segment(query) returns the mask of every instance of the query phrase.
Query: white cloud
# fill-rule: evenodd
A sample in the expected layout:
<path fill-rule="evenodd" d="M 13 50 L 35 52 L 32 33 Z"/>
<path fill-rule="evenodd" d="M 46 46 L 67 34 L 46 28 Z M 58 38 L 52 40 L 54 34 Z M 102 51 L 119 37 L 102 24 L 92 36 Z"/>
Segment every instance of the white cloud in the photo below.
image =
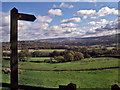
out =
<path fill-rule="evenodd" d="M 83 16 L 83 19 L 87 19 L 87 16 Z"/>
<path fill-rule="evenodd" d="M 50 17 L 46 16 L 40 16 L 40 14 L 37 18 L 38 23 L 39 22 L 50 23 L 52 22 L 52 19 Z"/>
<path fill-rule="evenodd" d="M 75 7 L 71 4 L 72 5 L 70 5 L 63 2 L 59 5 L 53 4 L 53 8 L 70 8 L 68 9 L 73 8 Z"/>
<path fill-rule="evenodd" d="M 44 36 L 44 32 L 47 28 L 48 30 L 49 24 L 50 22 L 51 24 L 52 20 L 50 17 L 46 16 L 44 16 L 38 15 L 37 19 L 35 23 L 26 22 L 20 21 L 19 22 L 18 27 L 19 25 L 18 30 L 19 28 L 19 33 L 18 37 L 19 35 L 19 40 L 31 40 L 43 38 L 46 36 Z"/>
<path fill-rule="evenodd" d="M 58 25 L 53 25 L 55 26 L 50 26 L 46 31 L 44 34 L 44 35 L 49 37 L 62 36 L 64 34 L 62 33 L 66 31 L 62 28 L 62 27 Z"/>
<path fill-rule="evenodd" d="M 49 15 L 56 15 L 61 16 L 62 15 L 62 11 L 59 9 L 50 9 L 48 12 Z"/>
<path fill-rule="evenodd" d="M 97 19 L 97 17 L 93 16 L 95 17 L 89 17 L 92 19 Z"/>
<path fill-rule="evenodd" d="M 74 6 L 72 5 L 70 5 L 69 8 L 74 8 Z"/>
<path fill-rule="evenodd" d="M 93 21 L 89 22 L 88 25 L 98 26 L 102 26 L 107 24 L 109 22 L 105 19 L 101 19 L 101 20 L 97 22 Z"/>
<path fill-rule="evenodd" d="M 22 21 L 18 21 L 18 40 L 31 40 L 43 38 L 46 36 L 44 36 L 44 32 L 47 28 L 48 30 L 49 24 L 50 22 L 51 24 L 52 20 L 50 17 L 46 16 L 40 16 L 40 14 L 37 18 L 36 22 L 34 23 Z M 2 15 L 3 14 L 2 18 L 0 17 L 1 22 L 2 20 L 2 26 L 0 26 L 1 29 L 2 27 L 2 31 L 0 31 L 1 34 L 2 32 L 2 41 L 10 41 L 10 17 L 8 13 L 4 13 L 3 11 Z"/>
<path fill-rule="evenodd" d="M 77 11 L 77 13 L 73 15 L 76 16 L 83 16 L 83 19 L 86 19 L 88 16 L 92 19 L 96 19 L 96 18 L 105 16 L 111 14 L 118 15 L 118 10 L 114 9 L 116 8 L 102 7 L 104 8 L 101 8 L 97 13 L 96 10 L 81 10 Z"/>
<path fill-rule="evenodd" d="M 86 31 L 82 30 L 83 29 L 72 27 L 74 28 L 70 28 L 66 29 L 66 33 L 68 33 L 68 36 L 71 37 L 71 36 L 74 37 L 78 36 L 79 37 L 84 35 Z"/>
<path fill-rule="evenodd" d="M 62 26 L 60 27 L 76 27 L 77 25 L 78 24 L 70 23 L 65 23 L 60 25 Z"/>
<path fill-rule="evenodd" d="M 47 30 L 53 31 L 55 31 L 58 30 L 56 31 L 60 30 L 61 32 L 62 29 L 63 28 L 57 25 L 54 26 L 52 26 Z"/>
<path fill-rule="evenodd" d="M 27 29 L 31 27 L 32 25 L 30 22 L 18 21 L 18 31 L 22 32 Z"/>
<path fill-rule="evenodd" d="M 85 35 L 83 36 L 86 37 L 95 37 L 99 36 L 110 35 L 118 33 L 120 33 L 120 31 L 118 29 L 118 20 L 113 21 L 109 21 L 109 22 L 104 19 L 102 19 L 101 22 L 99 22 L 97 23 L 101 24 L 97 26 L 97 25 L 94 27 L 92 27 L 87 30 Z M 100 26 L 102 23 L 106 25 L 101 26 L 103 27 Z M 96 22 L 90 24 L 95 25 Z"/>
<path fill-rule="evenodd" d="M 61 7 L 68 8 L 73 8 L 75 6 L 63 3 L 61 3 L 59 7 L 63 8 Z"/>
<path fill-rule="evenodd" d="M 35 30 L 40 31 L 48 28 L 49 24 L 47 23 L 36 23 L 32 25 L 31 28 L 33 30 Z"/>
<path fill-rule="evenodd" d="M 81 10 L 77 11 L 78 12 L 74 15 L 77 16 L 92 16 L 96 14 L 96 10 Z"/>
<path fill-rule="evenodd" d="M 71 18 L 69 19 L 65 19 L 60 22 L 63 23 L 71 23 L 69 22 L 73 23 L 76 23 L 81 21 L 81 19 L 79 18 Z"/>
<path fill-rule="evenodd" d="M 108 7 L 104 7 L 100 9 L 97 13 L 98 16 L 100 17 L 105 16 L 111 14 L 118 15 L 118 10 L 117 10 L 114 8 L 112 8 L 112 9 Z"/>
<path fill-rule="evenodd" d="M 9 33 L 10 35 L 10 17 L 9 13 L 0 12 L 0 13 L 2 16 L 1 18 L 0 16 L 0 20 L 2 24 L 0 24 L 0 29 L 1 27 L 0 34 L 1 36 L 2 34 L 2 40 L 0 41 L 6 41 L 10 40 L 9 36 L 10 38 Z"/>
<path fill-rule="evenodd" d="M 89 0 L 89 2 L 93 2 L 94 3 L 98 1 L 96 0 Z"/>

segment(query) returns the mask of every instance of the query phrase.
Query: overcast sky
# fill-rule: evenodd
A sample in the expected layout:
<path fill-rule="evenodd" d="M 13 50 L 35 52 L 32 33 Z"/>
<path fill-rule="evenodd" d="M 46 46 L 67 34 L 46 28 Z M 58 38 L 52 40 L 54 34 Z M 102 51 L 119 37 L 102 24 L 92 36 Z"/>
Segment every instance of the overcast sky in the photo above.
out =
<path fill-rule="evenodd" d="M 118 21 L 118 3 L 116 2 L 3 2 L 2 5 L 2 13 L 2 18 L 0 18 L 2 21 L 2 36 L 3 36 L 2 40 L 5 41 L 9 41 L 9 35 L 10 29 L 9 31 L 10 17 L 10 10 L 14 7 L 16 7 L 18 9 L 19 13 L 23 13 L 34 14 L 37 18 L 35 22 L 21 21 L 18 22 L 18 34 L 19 40 L 28 40 L 43 39 L 50 38 L 69 37 L 94 37 L 101 36 L 105 35 L 116 34 L 117 27 Z"/>

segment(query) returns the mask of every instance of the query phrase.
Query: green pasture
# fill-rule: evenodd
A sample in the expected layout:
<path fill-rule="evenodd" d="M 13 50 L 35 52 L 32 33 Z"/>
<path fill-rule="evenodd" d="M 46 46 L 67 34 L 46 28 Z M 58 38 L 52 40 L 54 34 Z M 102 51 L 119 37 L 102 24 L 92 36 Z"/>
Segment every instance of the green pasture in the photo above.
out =
<path fill-rule="evenodd" d="M 43 52 L 47 52 L 60 51 L 65 51 L 65 49 L 38 49 L 40 50 L 29 49 L 30 52 L 39 51 Z"/>
<path fill-rule="evenodd" d="M 60 51 L 65 51 L 65 49 L 40 49 L 36 50 L 32 49 L 29 49 L 29 52 L 39 51 L 43 52 L 47 52 Z M 9 51 L 2 51 L 5 52 L 11 52 Z M 18 50 L 19 53 L 21 50 Z"/>
<path fill-rule="evenodd" d="M 19 69 L 24 69 L 39 70 L 53 70 L 57 71 L 58 69 L 58 71 L 65 70 L 69 70 L 74 71 L 74 70 L 76 71 L 90 69 L 94 69 L 105 68 L 112 67 L 116 67 L 120 66 L 118 64 L 119 59 L 118 58 L 104 57 L 100 57 L 98 58 L 90 58 L 84 59 L 77 61 L 72 62 L 60 63 L 41 63 L 25 62 L 19 62 Z M 3 68 L 6 67 L 10 67 L 10 61 L 8 60 L 2 60 L 2 64 Z M 36 59 L 38 59 L 37 57 Z M 42 58 L 41 60 L 43 60 Z"/>
<path fill-rule="evenodd" d="M 107 47 L 108 50 L 111 50 L 116 47 Z"/>
<path fill-rule="evenodd" d="M 46 59 L 50 59 L 50 57 L 32 57 L 27 60 L 29 61 L 44 61 Z"/>
<path fill-rule="evenodd" d="M 118 70 L 111 70 L 99 71 L 95 71 L 79 72 L 45 72 L 37 71 L 23 70 L 21 74 L 19 74 L 19 85 L 23 85 L 36 86 L 43 87 L 54 88 L 58 88 L 60 84 L 61 85 L 68 85 L 69 83 L 73 83 L 77 85 L 77 88 L 105 88 L 109 88 L 114 84 L 118 84 Z M 3 74 L 2 77 L 2 82 L 6 83 L 10 83 L 10 74 Z"/>

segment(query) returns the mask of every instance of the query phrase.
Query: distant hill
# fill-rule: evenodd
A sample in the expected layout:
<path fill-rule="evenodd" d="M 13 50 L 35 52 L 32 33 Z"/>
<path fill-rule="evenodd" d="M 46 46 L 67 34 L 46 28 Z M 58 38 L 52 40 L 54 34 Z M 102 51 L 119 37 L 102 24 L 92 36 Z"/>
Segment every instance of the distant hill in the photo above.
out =
<path fill-rule="evenodd" d="M 116 47 L 116 44 L 119 43 L 120 43 L 120 34 L 116 34 L 118 35 L 112 35 L 97 37 L 80 38 L 73 37 L 61 38 L 45 39 L 36 40 L 32 41 L 19 41 L 18 44 L 18 49 L 26 48 L 31 49 L 50 49 L 48 48 L 57 49 L 55 48 L 59 49 L 63 49 L 66 48 L 66 45 L 70 45 L 83 46 L 88 46 L 99 45 L 103 46 Z M 8 42 L 3 42 L 2 45 L 3 50 L 10 50 L 10 43 Z M 118 36 L 118 40 L 117 38 Z"/>
<path fill-rule="evenodd" d="M 46 39 L 37 40 L 41 42 L 55 43 L 58 44 L 73 45 L 87 46 L 96 45 L 115 45 L 117 42 L 117 36 L 119 40 L 120 36 L 120 34 L 115 35 L 117 34 L 114 35 L 102 36 L 98 37 L 94 37 L 80 38 L 73 37 L 61 38 Z M 119 42 L 120 44 L 120 39 Z"/>

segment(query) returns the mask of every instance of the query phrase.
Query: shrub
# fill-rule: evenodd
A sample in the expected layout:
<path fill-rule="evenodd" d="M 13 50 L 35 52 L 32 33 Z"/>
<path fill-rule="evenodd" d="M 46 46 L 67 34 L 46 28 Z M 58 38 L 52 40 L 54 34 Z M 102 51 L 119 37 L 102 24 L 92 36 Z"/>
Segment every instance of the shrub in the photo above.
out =
<path fill-rule="evenodd" d="M 28 59 L 31 55 L 29 51 L 30 50 L 21 50 L 18 54 L 20 62 L 21 61 L 27 61 Z"/>
<path fill-rule="evenodd" d="M 90 54 L 86 53 L 84 54 L 84 58 L 90 58 L 91 57 Z"/>
<path fill-rule="evenodd" d="M 10 52 L 3 52 L 2 55 L 4 56 L 8 56 L 6 57 L 10 56 Z"/>
<path fill-rule="evenodd" d="M 51 53 L 47 52 L 42 51 L 44 52 L 40 51 L 35 51 L 33 52 L 32 53 L 32 57 L 49 57 L 51 55 L 49 54 Z"/>
<path fill-rule="evenodd" d="M 80 60 L 84 58 L 84 55 L 80 52 L 75 52 L 74 56 L 74 60 Z"/>
<path fill-rule="evenodd" d="M 53 51 L 50 55 L 52 57 L 56 56 L 60 56 L 61 52 L 57 51 Z"/>
<path fill-rule="evenodd" d="M 55 55 L 54 59 L 58 61 L 56 62 L 64 62 L 64 57 L 62 56 L 58 56 L 56 57 Z"/>
<path fill-rule="evenodd" d="M 48 59 L 45 59 L 44 62 L 46 63 L 50 63 L 52 62 Z"/>
<path fill-rule="evenodd" d="M 74 56 L 70 53 L 68 53 L 64 55 L 65 62 L 66 61 L 73 61 L 74 60 Z"/>

